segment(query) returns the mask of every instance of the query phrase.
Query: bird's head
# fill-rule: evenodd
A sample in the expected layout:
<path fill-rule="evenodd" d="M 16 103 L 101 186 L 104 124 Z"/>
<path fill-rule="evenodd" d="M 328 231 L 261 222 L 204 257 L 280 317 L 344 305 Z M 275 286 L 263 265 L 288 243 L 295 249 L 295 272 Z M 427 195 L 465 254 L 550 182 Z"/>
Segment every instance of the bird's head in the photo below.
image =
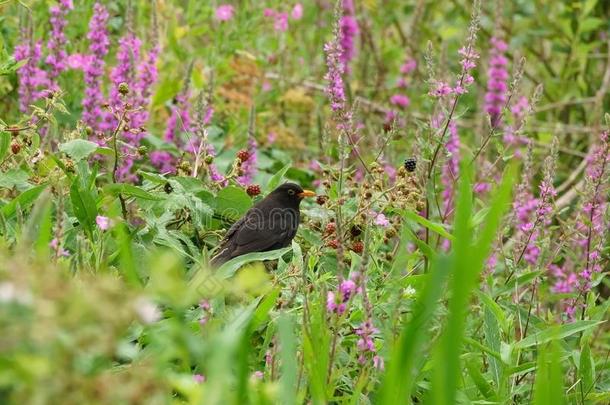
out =
<path fill-rule="evenodd" d="M 282 201 L 292 203 L 289 205 L 294 205 L 298 206 L 303 198 L 308 197 L 312 197 L 316 195 L 316 193 L 309 190 L 305 190 L 297 184 L 293 183 L 284 183 L 278 187 L 269 194 L 269 197 Z"/>

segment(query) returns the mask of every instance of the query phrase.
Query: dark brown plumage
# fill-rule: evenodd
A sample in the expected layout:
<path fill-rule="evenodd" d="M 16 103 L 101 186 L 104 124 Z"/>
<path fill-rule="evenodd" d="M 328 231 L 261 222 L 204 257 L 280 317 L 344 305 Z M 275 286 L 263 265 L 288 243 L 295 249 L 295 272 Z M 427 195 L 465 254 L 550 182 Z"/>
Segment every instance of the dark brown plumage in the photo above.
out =
<path fill-rule="evenodd" d="M 248 253 L 269 251 L 289 246 L 297 231 L 300 220 L 299 205 L 304 197 L 316 196 L 314 192 L 302 189 L 299 185 L 292 183 L 285 183 L 274 190 L 262 200 L 249 209 L 244 216 L 235 223 L 228 231 L 225 237 L 220 244 L 218 252 L 212 259 L 211 263 L 215 268 L 235 257 Z"/>

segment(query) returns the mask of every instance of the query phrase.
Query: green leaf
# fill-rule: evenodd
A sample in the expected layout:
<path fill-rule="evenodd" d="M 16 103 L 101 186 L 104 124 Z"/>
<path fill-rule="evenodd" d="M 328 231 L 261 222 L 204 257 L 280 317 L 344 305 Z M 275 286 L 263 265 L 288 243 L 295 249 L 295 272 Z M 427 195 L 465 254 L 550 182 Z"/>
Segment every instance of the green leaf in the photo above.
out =
<path fill-rule="evenodd" d="M 162 196 L 156 195 L 149 192 L 137 186 L 129 184 L 119 183 L 111 184 L 104 187 L 104 191 L 108 193 L 113 195 L 117 195 L 121 194 L 124 197 L 132 197 L 141 199 L 145 200 L 158 201 L 165 199 Z"/>
<path fill-rule="evenodd" d="M 516 176 L 517 165 L 510 165 L 505 172 L 501 183 L 494 192 L 483 226 L 477 239 L 473 244 L 474 233 L 471 227 L 473 206 L 471 179 L 473 175 L 471 166 L 462 165 L 455 219 L 454 242 L 452 276 L 449 286 L 451 297 L 448 304 L 448 315 L 445 328 L 440 338 L 434 354 L 434 370 L 430 392 L 432 403 L 448 405 L 455 404 L 458 384 L 461 378 L 460 357 L 465 330 L 466 316 L 469 306 L 470 296 L 477 284 L 486 259 L 491 251 L 491 246 L 505 213 L 510 207 L 511 195 Z"/>
<path fill-rule="evenodd" d="M 563 384 L 563 373 L 561 367 L 558 344 L 555 342 L 541 347 L 538 359 L 538 364 L 534 392 L 533 405 L 560 405 L 564 404 L 565 394 L 565 390 Z"/>
<path fill-rule="evenodd" d="M 292 316 L 284 312 L 278 320 L 278 325 L 280 345 L 281 372 L 280 381 L 280 395 L 283 404 L 296 404 L 296 391 L 297 369 L 296 339 L 294 332 L 294 320 Z"/>
<path fill-rule="evenodd" d="M 33 204 L 42 192 L 48 185 L 44 184 L 29 189 L 23 192 L 0 209 L 0 210 L 5 218 L 8 219 L 14 215 L 18 205 L 23 209 L 28 207 Z"/>
<path fill-rule="evenodd" d="M 2 161 L 5 157 L 8 151 L 10 145 L 11 137 L 9 133 L 4 131 L 0 131 L 0 161 Z"/>
<path fill-rule="evenodd" d="M 452 241 L 454 240 L 454 236 L 445 230 L 442 224 L 434 223 L 414 212 L 409 210 L 405 210 L 401 212 L 404 217 L 413 221 L 414 221 L 427 228 L 445 238 Z"/>
<path fill-rule="evenodd" d="M 268 321 L 269 317 L 269 311 L 274 307 L 276 302 L 280 295 L 281 289 L 275 288 L 265 295 L 260 304 L 256 309 L 254 313 L 251 325 L 251 329 L 254 331 L 261 327 L 264 323 Z"/>
<path fill-rule="evenodd" d="M 232 276 L 242 266 L 251 262 L 258 261 L 274 260 L 279 258 L 288 252 L 292 250 L 292 246 L 267 252 L 259 252 L 242 255 L 234 258 L 223 264 L 216 272 L 217 276 L 222 279 L 226 279 Z"/>
<path fill-rule="evenodd" d="M 143 284 L 139 276 L 137 271 L 134 257 L 132 240 L 126 225 L 122 222 L 113 227 L 112 231 L 116 239 L 119 250 L 120 258 L 120 265 L 119 267 L 125 278 L 132 286 L 138 286 Z"/>
<path fill-rule="evenodd" d="M 4 173 L 0 173 L 0 188 L 4 188 L 11 189 L 15 187 L 19 189 L 26 189 L 30 187 L 28 181 L 29 177 L 28 173 L 20 169 L 12 169 Z"/>
<path fill-rule="evenodd" d="M 579 372 L 581 380 L 582 387 L 582 391 L 585 392 L 593 391 L 594 386 L 595 382 L 595 363 L 591 352 L 590 345 L 588 341 L 582 338 L 581 348 L 579 368 Z"/>
<path fill-rule="evenodd" d="M 241 217 L 252 205 L 252 200 L 242 188 L 234 186 L 228 186 L 228 187 L 221 189 L 218 193 L 215 200 L 216 204 L 215 207 L 215 211 L 223 217 L 235 220 Z"/>
<path fill-rule="evenodd" d="M 606 321 L 600 321 L 583 320 L 579 321 L 576 321 L 572 323 L 560 325 L 558 328 L 551 327 L 540 331 L 534 334 L 530 335 L 514 344 L 515 349 L 524 349 L 530 347 L 544 344 L 552 340 L 561 339 L 585 330 L 592 328 L 605 322 Z"/>
<path fill-rule="evenodd" d="M 282 180 L 284 176 L 290 168 L 292 163 L 288 163 L 281 169 L 270 178 L 267 184 L 267 190 L 270 192 L 274 190 L 280 183 Z"/>
<path fill-rule="evenodd" d="M 494 391 L 492 387 L 479 370 L 479 366 L 474 358 L 466 360 L 466 367 L 471 378 L 474 382 L 478 389 L 481 393 L 487 400 L 492 399 L 494 395 Z"/>
<path fill-rule="evenodd" d="M 94 198 L 91 195 L 90 191 L 83 188 L 80 184 L 79 178 L 76 178 L 73 182 L 70 188 L 70 195 L 74 213 L 77 218 L 91 239 L 93 238 L 93 231 L 97 213 L 97 209 Z"/>
<path fill-rule="evenodd" d="M 82 139 L 76 139 L 59 145 L 59 150 L 65 153 L 71 157 L 75 162 L 77 162 L 87 157 L 98 149 L 98 145 L 96 143 Z"/>
<path fill-rule="evenodd" d="M 432 265 L 431 278 L 419 295 L 412 318 L 404 326 L 398 340 L 393 346 L 388 357 L 386 371 L 382 379 L 382 384 L 380 388 L 380 395 L 378 403 L 388 405 L 404 402 L 404 398 L 408 397 L 415 382 L 415 368 L 424 354 L 422 348 L 429 333 L 429 326 L 432 320 L 440 298 L 444 290 L 443 286 L 448 275 L 451 260 L 441 255 Z"/>

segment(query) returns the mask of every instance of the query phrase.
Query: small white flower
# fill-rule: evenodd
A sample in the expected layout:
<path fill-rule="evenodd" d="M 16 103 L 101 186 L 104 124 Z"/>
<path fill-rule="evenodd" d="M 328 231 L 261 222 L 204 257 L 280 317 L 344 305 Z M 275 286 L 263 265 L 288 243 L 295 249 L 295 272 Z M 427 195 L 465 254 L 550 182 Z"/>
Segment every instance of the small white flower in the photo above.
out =
<path fill-rule="evenodd" d="M 411 286 L 407 286 L 404 291 L 403 295 L 405 296 L 403 297 L 409 298 L 415 296 L 416 292 L 416 290 Z"/>
<path fill-rule="evenodd" d="M 155 322 L 161 319 L 161 312 L 157 306 L 157 305 L 147 298 L 141 297 L 136 300 L 134 304 L 136 312 L 141 321 L 145 324 L 150 324 Z"/>

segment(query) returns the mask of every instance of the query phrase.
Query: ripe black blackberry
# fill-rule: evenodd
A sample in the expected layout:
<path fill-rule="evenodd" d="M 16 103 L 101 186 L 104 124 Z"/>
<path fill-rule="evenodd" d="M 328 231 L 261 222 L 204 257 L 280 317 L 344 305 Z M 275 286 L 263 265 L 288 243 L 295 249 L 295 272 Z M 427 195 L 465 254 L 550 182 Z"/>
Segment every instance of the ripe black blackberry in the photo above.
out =
<path fill-rule="evenodd" d="M 417 161 L 415 157 L 412 157 L 405 159 L 404 164 L 405 169 L 409 172 L 414 172 L 416 169 L 417 165 Z"/>

